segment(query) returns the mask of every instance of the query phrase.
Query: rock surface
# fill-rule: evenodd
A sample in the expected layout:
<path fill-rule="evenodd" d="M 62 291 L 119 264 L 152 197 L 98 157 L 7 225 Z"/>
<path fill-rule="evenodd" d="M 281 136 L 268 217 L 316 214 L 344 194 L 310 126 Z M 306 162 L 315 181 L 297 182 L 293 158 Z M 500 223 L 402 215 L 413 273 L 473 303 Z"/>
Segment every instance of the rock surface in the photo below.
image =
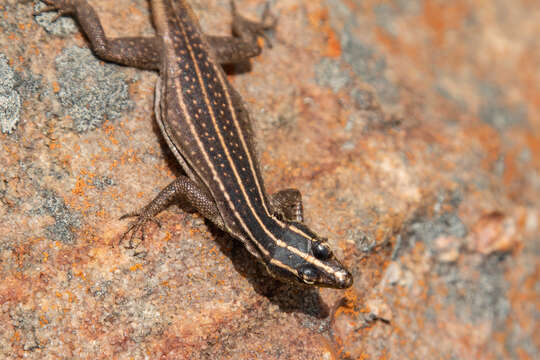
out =
<path fill-rule="evenodd" d="M 265 183 L 270 192 L 293 186 L 303 191 L 307 223 L 326 237 L 356 277 L 348 291 L 301 289 L 272 280 L 240 244 L 195 215 L 173 206 L 159 215 L 162 227 L 149 226 L 146 240 L 131 250 L 117 244 L 128 223 L 116 218 L 142 206 L 181 172 L 153 122 L 152 105 L 156 74 L 100 62 L 88 50 L 87 41 L 67 17 L 51 24 L 52 14 L 32 17 L 36 5 L 29 1 L 7 0 L 0 3 L 0 167 L 0 358 L 85 359 L 531 359 L 540 357 L 540 46 L 540 7 L 533 1 L 435 1 L 281 0 L 272 4 L 280 19 L 272 47 L 247 65 L 230 68 L 231 80 L 251 110 Z M 148 2 L 141 0 L 92 0 L 109 36 L 152 35 Z M 227 0 L 190 0 L 205 29 L 214 34 L 228 34 L 230 17 Z M 237 6 L 252 17 L 262 12 L 264 0 L 240 0 Z"/>

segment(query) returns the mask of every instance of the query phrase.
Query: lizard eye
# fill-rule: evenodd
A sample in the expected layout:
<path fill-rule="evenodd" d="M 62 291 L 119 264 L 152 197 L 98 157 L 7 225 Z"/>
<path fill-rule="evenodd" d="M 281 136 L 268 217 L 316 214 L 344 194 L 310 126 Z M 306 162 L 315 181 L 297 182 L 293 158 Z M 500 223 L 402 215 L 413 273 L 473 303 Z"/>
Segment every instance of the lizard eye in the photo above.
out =
<path fill-rule="evenodd" d="M 313 247 L 313 253 L 316 258 L 320 260 L 327 260 L 331 257 L 332 253 L 330 249 L 326 243 L 324 243 L 318 242 L 320 243 L 316 243 Z"/>
<path fill-rule="evenodd" d="M 317 279 L 318 275 L 317 274 L 317 270 L 310 266 L 304 266 L 298 270 L 298 273 L 300 277 L 306 284 L 310 284 L 310 285 L 314 284 Z"/>

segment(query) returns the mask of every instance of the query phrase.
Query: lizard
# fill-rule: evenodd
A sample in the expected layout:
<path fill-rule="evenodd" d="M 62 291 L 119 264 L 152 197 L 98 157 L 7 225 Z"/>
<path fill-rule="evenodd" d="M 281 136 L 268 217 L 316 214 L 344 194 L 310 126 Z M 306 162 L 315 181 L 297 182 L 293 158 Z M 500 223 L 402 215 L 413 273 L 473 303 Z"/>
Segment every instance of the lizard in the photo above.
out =
<path fill-rule="evenodd" d="M 326 238 L 319 236 L 304 223 L 302 199 L 300 191 L 292 188 L 282 190 L 270 196 L 266 193 L 254 147 L 254 138 L 249 115 L 240 96 L 227 79 L 221 65 L 244 61 L 262 53 L 257 39 L 275 27 L 277 18 L 270 14 L 268 3 L 260 21 L 252 21 L 238 14 L 234 1 L 231 1 L 233 36 L 207 36 L 201 29 L 196 15 L 186 0 L 150 0 L 151 9 L 156 35 L 151 37 L 132 37 L 110 38 L 106 36 L 97 13 L 86 0 L 41 0 L 48 5 L 38 12 L 58 11 L 54 20 L 64 15 L 72 16 L 85 34 L 95 55 L 103 60 L 137 68 L 158 71 L 154 105 L 155 117 L 165 141 L 185 172 L 170 183 L 147 205 L 120 218 L 136 217 L 123 235 L 140 233 L 144 241 L 144 226 L 150 221 L 158 222 L 154 217 L 174 201 L 186 202 L 219 228 L 239 240 L 254 257 L 262 263 L 270 275 L 283 281 L 305 286 L 316 286 L 343 289 L 352 286 L 353 277 L 332 251 Z"/>

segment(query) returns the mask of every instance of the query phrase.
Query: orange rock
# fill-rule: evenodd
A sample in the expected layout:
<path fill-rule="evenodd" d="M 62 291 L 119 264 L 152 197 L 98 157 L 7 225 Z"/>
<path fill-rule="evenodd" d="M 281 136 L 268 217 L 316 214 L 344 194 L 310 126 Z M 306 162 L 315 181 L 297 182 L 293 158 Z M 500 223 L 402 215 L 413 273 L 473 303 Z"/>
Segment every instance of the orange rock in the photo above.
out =
<path fill-rule="evenodd" d="M 471 240 L 470 244 L 473 250 L 486 255 L 495 252 L 508 252 L 515 248 L 515 247 L 518 242 L 516 231 L 516 227 L 514 219 L 506 217 L 505 215 L 500 212 L 495 211 L 488 214 L 483 215 L 473 227 L 471 233 Z"/>

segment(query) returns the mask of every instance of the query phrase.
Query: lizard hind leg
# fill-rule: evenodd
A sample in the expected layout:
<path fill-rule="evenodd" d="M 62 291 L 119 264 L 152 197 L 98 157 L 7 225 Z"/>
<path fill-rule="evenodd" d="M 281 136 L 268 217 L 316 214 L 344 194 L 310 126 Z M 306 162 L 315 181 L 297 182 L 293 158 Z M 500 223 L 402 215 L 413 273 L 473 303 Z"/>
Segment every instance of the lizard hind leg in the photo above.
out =
<path fill-rule="evenodd" d="M 266 32 L 275 29 L 277 22 L 277 17 L 270 12 L 269 3 L 267 3 L 260 21 L 253 21 L 246 18 L 237 12 L 235 2 L 231 0 L 232 22 L 232 32 L 233 36 L 206 36 L 206 39 L 213 51 L 217 61 L 221 64 L 225 64 L 240 63 L 260 54 L 262 50 L 258 42 L 258 37 L 263 37 L 268 47 L 272 46 Z"/>

